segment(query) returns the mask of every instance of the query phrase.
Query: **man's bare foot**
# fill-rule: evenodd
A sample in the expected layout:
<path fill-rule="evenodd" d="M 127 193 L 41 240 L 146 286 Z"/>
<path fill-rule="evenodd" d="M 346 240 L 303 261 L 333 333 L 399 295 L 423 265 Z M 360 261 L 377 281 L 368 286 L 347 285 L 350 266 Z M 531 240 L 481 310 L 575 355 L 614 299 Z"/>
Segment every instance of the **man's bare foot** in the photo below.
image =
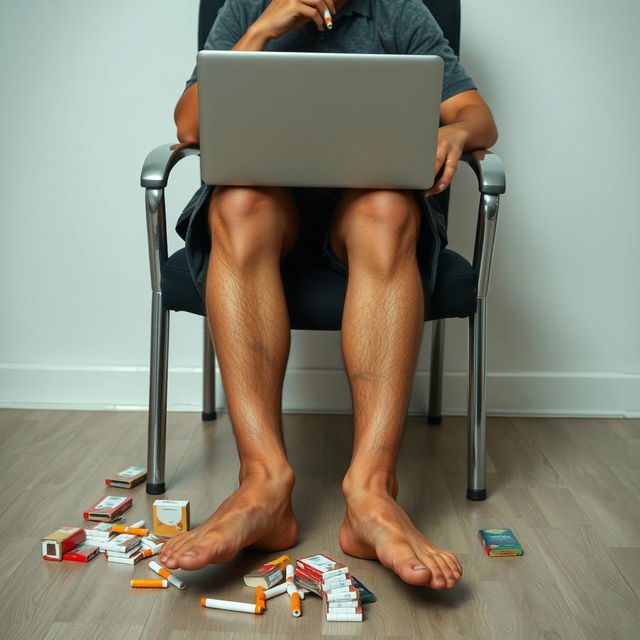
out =
<path fill-rule="evenodd" d="M 180 534 L 165 543 L 159 555 L 160 562 L 170 569 L 180 568 L 190 570 L 199 569 L 209 564 L 229 561 L 243 548 L 250 546 L 254 548 L 268 550 L 280 550 L 289 548 L 296 543 L 299 533 L 299 527 L 292 509 L 291 498 L 294 481 L 292 471 L 280 472 L 276 478 L 262 474 L 247 474 L 235 492 L 222 503 L 212 516 L 194 530 Z"/>
<path fill-rule="evenodd" d="M 343 488 L 346 504 L 346 512 L 339 536 L 340 547 L 349 555 L 369 559 L 376 559 L 399 575 L 405 582 L 415 585 L 426 585 L 436 589 L 453 588 L 462 576 L 462 567 L 455 554 L 445 551 L 428 541 L 426 537 L 418 531 L 402 508 L 395 501 L 398 489 L 395 479 L 386 486 L 373 487 L 355 483 L 345 478 Z"/>

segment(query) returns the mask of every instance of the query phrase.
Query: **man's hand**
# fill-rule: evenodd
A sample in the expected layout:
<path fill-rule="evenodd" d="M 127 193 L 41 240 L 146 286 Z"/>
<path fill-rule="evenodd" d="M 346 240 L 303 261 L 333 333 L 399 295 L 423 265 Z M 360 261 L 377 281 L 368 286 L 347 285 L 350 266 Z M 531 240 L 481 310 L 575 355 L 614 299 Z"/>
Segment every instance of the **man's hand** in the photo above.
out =
<path fill-rule="evenodd" d="M 429 189 L 422 192 L 424 197 L 428 197 L 434 194 L 444 191 L 450 184 L 456 172 L 459 160 L 462 154 L 469 135 L 468 131 L 453 124 L 443 126 L 439 128 L 437 152 L 436 157 L 435 178 L 433 186 Z"/>
<path fill-rule="evenodd" d="M 272 0 L 259 18 L 251 26 L 259 30 L 270 38 L 275 39 L 288 32 L 305 24 L 311 20 L 315 22 L 319 31 L 324 31 L 324 11 L 328 8 L 332 16 L 336 14 L 335 0 Z"/>

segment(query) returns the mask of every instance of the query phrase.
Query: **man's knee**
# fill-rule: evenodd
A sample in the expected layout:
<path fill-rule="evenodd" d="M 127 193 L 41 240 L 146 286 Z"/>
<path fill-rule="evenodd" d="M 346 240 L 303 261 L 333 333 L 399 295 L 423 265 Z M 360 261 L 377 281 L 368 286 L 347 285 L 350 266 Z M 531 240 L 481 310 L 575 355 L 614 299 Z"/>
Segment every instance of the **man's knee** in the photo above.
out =
<path fill-rule="evenodd" d="M 362 189 L 356 189 L 351 191 L 345 199 L 338 223 L 342 231 L 341 235 L 345 243 L 356 240 L 366 231 L 367 237 L 371 238 L 372 234 L 380 234 L 386 238 L 393 238 L 413 242 L 417 238 L 420 224 L 420 211 L 411 191 L 407 190 L 377 189 L 366 190 Z"/>
<path fill-rule="evenodd" d="M 277 204 L 287 197 L 281 188 L 275 187 L 229 186 L 217 185 L 212 194 L 209 203 L 209 221 L 211 225 L 221 223 L 226 227 L 253 221 L 254 218 L 263 218 L 283 209 Z"/>

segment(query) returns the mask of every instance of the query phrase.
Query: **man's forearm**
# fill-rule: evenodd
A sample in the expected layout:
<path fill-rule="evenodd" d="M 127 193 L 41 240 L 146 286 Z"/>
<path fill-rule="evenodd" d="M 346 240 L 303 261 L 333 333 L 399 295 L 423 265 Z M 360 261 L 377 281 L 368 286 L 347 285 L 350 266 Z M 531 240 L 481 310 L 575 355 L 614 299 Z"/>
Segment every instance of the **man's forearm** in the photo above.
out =
<path fill-rule="evenodd" d="M 447 125 L 443 127 L 458 131 L 464 139 L 463 153 L 477 149 L 488 148 L 494 145 L 498 137 L 497 129 L 491 113 L 488 109 L 480 105 L 469 105 L 460 109 L 455 120 Z"/>

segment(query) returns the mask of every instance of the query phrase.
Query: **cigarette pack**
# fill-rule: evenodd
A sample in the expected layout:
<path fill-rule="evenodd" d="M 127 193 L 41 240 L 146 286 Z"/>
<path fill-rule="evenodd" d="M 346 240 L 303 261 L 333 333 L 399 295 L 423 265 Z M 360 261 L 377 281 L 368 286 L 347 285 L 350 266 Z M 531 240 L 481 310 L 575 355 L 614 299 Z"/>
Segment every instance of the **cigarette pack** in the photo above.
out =
<path fill-rule="evenodd" d="M 140 546 L 140 537 L 132 534 L 121 534 L 100 546 L 100 551 L 111 551 L 121 553 L 125 553 L 138 546 Z"/>
<path fill-rule="evenodd" d="M 84 520 L 113 522 L 117 517 L 132 505 L 132 497 L 110 496 L 103 496 L 99 501 L 87 509 L 83 514 Z"/>
<path fill-rule="evenodd" d="M 292 564 L 291 560 L 286 554 L 276 559 L 262 565 L 250 573 L 244 576 L 244 581 L 247 586 L 254 587 L 261 587 L 268 589 L 281 582 L 284 576 L 284 572 L 287 566 Z"/>
<path fill-rule="evenodd" d="M 361 606 L 355 607 L 354 611 L 347 610 L 345 611 L 338 611 L 330 610 L 326 602 L 325 603 L 325 613 L 327 621 L 345 621 L 362 622 L 363 618 Z"/>
<path fill-rule="evenodd" d="M 81 528 L 64 526 L 42 538 L 42 557 L 47 560 L 57 561 L 61 561 L 64 554 L 70 551 L 80 544 L 85 541 L 85 531 Z"/>
<path fill-rule="evenodd" d="M 151 549 L 163 544 L 168 540 L 163 537 L 157 536 L 154 534 L 150 534 L 141 538 L 141 542 L 142 546 Z"/>
<path fill-rule="evenodd" d="M 153 504 L 153 531 L 155 535 L 167 537 L 172 537 L 189 529 L 190 513 L 190 505 L 189 501 L 183 500 L 156 500 Z"/>
<path fill-rule="evenodd" d="M 359 601 L 359 592 L 354 587 L 350 587 L 349 591 L 345 591 L 333 592 L 335 591 L 326 592 L 324 597 L 327 602 L 338 601 L 351 601 L 355 600 Z"/>
<path fill-rule="evenodd" d="M 317 555 L 296 559 L 296 566 L 301 569 L 307 574 L 320 582 L 326 581 L 333 577 L 348 573 L 348 567 L 334 560 L 323 554 L 317 554 Z"/>
<path fill-rule="evenodd" d="M 105 485 L 121 488 L 130 489 L 144 481 L 147 476 L 147 471 L 146 467 L 132 466 L 105 479 Z"/>
<path fill-rule="evenodd" d="M 105 522 L 101 522 L 84 529 L 86 538 L 87 541 L 106 542 L 111 539 L 116 535 L 111 528 L 112 527 L 111 523 Z"/>
<path fill-rule="evenodd" d="M 93 559 L 99 552 L 99 547 L 92 544 L 82 543 L 62 556 L 62 561 L 70 561 L 86 563 Z"/>
<path fill-rule="evenodd" d="M 125 564 L 130 565 L 134 565 L 138 562 L 143 558 L 143 553 L 139 552 L 130 557 L 116 557 L 112 556 L 107 552 L 106 556 L 108 562 L 115 563 Z"/>
<path fill-rule="evenodd" d="M 356 588 L 359 591 L 361 603 L 364 604 L 374 602 L 376 601 L 376 596 L 367 588 L 354 576 L 352 576 L 352 579 Z"/>
<path fill-rule="evenodd" d="M 142 551 L 142 547 L 138 544 L 130 550 L 125 552 L 121 552 L 109 550 L 104 550 L 107 555 L 111 557 L 128 558 Z"/>
<path fill-rule="evenodd" d="M 523 554 L 523 549 L 511 529 L 480 529 L 478 533 L 479 538 L 488 556 L 519 556 Z"/>

